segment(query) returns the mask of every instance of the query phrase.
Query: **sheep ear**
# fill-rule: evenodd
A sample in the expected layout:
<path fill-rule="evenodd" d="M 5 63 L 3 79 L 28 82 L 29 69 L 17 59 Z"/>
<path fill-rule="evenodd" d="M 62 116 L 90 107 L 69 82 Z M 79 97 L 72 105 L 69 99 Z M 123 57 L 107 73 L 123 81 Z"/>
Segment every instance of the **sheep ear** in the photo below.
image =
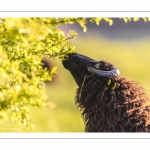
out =
<path fill-rule="evenodd" d="M 88 71 L 93 74 L 94 74 L 105 77 L 115 77 L 119 75 L 120 75 L 120 71 L 116 68 L 114 68 L 110 71 L 105 71 L 99 70 L 93 69 L 95 68 L 88 67 Z"/>

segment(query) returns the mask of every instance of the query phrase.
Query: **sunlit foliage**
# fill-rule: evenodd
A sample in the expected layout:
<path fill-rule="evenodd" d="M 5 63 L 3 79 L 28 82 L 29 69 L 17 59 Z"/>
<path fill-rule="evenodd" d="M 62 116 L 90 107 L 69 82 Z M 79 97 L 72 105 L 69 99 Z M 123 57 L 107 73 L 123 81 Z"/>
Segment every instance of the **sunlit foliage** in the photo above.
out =
<path fill-rule="evenodd" d="M 30 125 L 30 117 L 28 112 L 29 106 L 39 107 L 43 107 L 48 106 L 46 101 L 46 97 L 44 85 L 44 80 L 52 80 L 52 76 L 56 73 L 56 66 L 51 70 L 50 74 L 42 68 L 42 64 L 41 61 L 44 56 L 47 55 L 52 58 L 58 57 L 61 61 L 66 54 L 74 51 L 75 47 L 70 43 L 68 39 L 75 36 L 77 34 L 73 31 L 70 31 L 70 34 L 66 38 L 63 32 L 59 30 L 56 26 L 59 24 L 65 24 L 67 21 L 67 19 L 45 18 L 7 18 L 5 19 L 0 19 L 0 118 L 13 121 L 19 122 L 26 126 Z"/>

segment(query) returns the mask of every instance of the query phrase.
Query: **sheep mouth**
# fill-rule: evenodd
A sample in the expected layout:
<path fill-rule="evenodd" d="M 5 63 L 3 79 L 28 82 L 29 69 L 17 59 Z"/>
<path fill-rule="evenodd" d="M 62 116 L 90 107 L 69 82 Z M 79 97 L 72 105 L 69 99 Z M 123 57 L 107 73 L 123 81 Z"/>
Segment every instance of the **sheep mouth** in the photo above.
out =
<path fill-rule="evenodd" d="M 63 59 L 63 63 L 62 61 L 64 68 L 65 68 L 69 70 L 69 68 L 75 67 L 74 68 L 75 70 L 76 63 L 68 56 L 64 61 Z"/>
<path fill-rule="evenodd" d="M 72 69 L 70 68 L 76 69 L 78 66 L 79 60 L 76 53 L 72 53 L 67 55 L 69 56 L 64 60 L 63 59 L 63 63 L 62 61 L 64 67 L 69 70 Z M 78 69 L 79 69 L 80 68 L 78 68 Z"/>

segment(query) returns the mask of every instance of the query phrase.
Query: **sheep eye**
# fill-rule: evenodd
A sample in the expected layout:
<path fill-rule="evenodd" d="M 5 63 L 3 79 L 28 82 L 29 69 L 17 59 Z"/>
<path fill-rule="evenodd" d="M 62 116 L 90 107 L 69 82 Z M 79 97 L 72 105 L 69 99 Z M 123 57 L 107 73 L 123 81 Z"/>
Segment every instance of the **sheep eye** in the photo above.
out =
<path fill-rule="evenodd" d="M 99 68 L 99 64 L 96 64 L 95 66 L 98 70 Z"/>

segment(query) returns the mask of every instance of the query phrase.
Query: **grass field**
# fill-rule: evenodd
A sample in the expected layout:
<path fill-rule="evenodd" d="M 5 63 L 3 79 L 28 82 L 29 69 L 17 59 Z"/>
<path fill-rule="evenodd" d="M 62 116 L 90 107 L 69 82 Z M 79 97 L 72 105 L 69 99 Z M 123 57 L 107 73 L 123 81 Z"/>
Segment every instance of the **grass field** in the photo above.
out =
<path fill-rule="evenodd" d="M 58 68 L 58 73 L 55 81 L 51 84 L 46 86 L 47 95 L 49 100 L 54 103 L 56 107 L 52 108 L 41 109 L 31 108 L 31 114 L 32 122 L 35 126 L 35 130 L 25 130 L 19 129 L 19 131 L 24 132 L 84 132 L 84 124 L 82 120 L 80 111 L 77 108 L 74 103 L 74 99 L 77 86 L 69 72 L 63 68 L 62 64 L 57 60 L 52 61 Z M 102 39 L 98 39 L 90 37 L 85 39 L 79 39 L 73 42 L 76 47 L 76 52 L 86 55 L 94 59 L 99 60 L 106 60 L 111 62 L 118 68 L 119 68 L 122 76 L 130 77 L 132 79 L 141 83 L 144 88 L 146 89 L 148 94 L 150 95 L 150 65 L 149 67 L 150 61 L 150 46 L 149 39 L 144 39 L 140 41 L 127 42 L 115 41 L 110 41 Z"/>

